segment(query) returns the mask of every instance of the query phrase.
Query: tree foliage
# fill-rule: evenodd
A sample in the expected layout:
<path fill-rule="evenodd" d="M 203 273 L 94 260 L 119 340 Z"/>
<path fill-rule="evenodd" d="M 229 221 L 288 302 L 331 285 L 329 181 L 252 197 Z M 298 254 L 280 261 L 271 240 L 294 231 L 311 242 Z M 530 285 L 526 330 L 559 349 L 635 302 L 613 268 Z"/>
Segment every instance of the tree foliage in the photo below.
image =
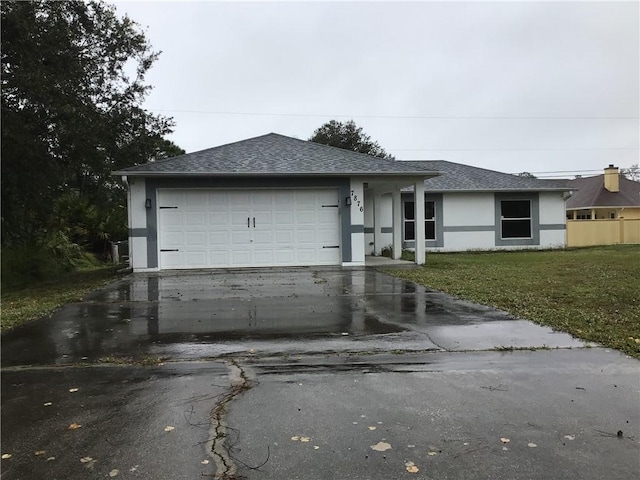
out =
<path fill-rule="evenodd" d="M 97 217 L 113 214 L 124 201 L 124 187 L 109 173 L 116 169 L 149 161 L 153 158 L 185 152 L 164 138 L 172 129 L 172 119 L 154 115 L 141 108 L 141 103 L 151 87 L 145 84 L 145 75 L 160 53 L 154 52 L 137 24 L 127 17 L 119 17 L 113 7 L 98 1 L 4 1 L 0 3 L 2 24 L 1 133 L 2 175 L 2 244 L 29 242 L 61 224 L 55 207 L 76 197 L 80 206 L 95 205 Z"/>
<path fill-rule="evenodd" d="M 640 168 L 638 164 L 637 163 L 632 165 L 628 168 L 621 168 L 620 173 L 630 180 L 636 181 L 640 181 Z"/>
<path fill-rule="evenodd" d="M 352 151 L 389 159 L 395 159 L 392 155 L 388 154 L 377 142 L 371 140 L 370 136 L 365 133 L 362 128 L 357 126 L 353 120 L 348 121 L 343 123 L 335 120 L 331 120 L 315 130 L 309 141 L 332 146 Z"/>

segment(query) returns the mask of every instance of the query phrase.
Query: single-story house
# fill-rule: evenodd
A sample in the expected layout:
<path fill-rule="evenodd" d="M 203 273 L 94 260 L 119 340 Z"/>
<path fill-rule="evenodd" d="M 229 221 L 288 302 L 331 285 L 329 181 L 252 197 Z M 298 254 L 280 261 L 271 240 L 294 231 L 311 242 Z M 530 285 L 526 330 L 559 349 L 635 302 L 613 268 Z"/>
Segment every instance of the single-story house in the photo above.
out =
<path fill-rule="evenodd" d="M 390 245 L 394 258 L 399 258 L 402 250 L 423 243 L 428 249 L 455 250 L 510 248 L 547 248 L 564 246 L 564 183 L 525 178 L 441 161 L 405 162 L 379 158 L 271 133 L 266 135 L 113 172 L 128 184 L 129 246 L 130 263 L 135 272 L 179 269 L 267 266 L 364 265 L 366 255 Z M 425 263 L 425 249 L 416 249 L 416 264 Z M 413 202 L 414 197 L 425 198 L 425 202 Z"/>
<path fill-rule="evenodd" d="M 565 200 L 568 195 L 567 180 L 545 180 L 514 175 L 441 160 L 420 162 L 441 175 L 424 180 L 424 187 L 426 251 L 450 251 L 561 248 L 565 246 Z M 391 245 L 391 207 L 389 196 L 376 197 L 369 196 L 365 205 L 365 228 L 367 244 L 367 254 L 381 254 L 381 249 Z M 402 191 L 402 248 L 413 250 L 416 244 L 415 238 L 414 192 L 410 188 Z M 380 207 L 381 214 L 375 217 L 381 219 L 379 238 L 377 243 L 373 211 Z"/>
<path fill-rule="evenodd" d="M 330 265 L 359 266 L 365 263 L 364 203 L 367 191 L 392 192 L 399 213 L 402 188 L 411 187 L 422 193 L 425 179 L 438 175 L 426 164 L 389 160 L 271 133 L 266 135 L 112 172 L 123 177 L 128 186 L 129 256 L 134 271 L 153 271 L 169 269 L 218 268 L 230 267 Z M 424 263 L 424 252 L 417 252 L 416 263 Z M 415 212 L 418 217 L 424 216 L 423 205 L 418 205 Z M 416 238 L 424 238 L 424 233 L 417 229 Z"/>
<path fill-rule="evenodd" d="M 601 175 L 574 179 L 569 182 L 571 190 L 575 190 L 567 202 L 567 245 L 573 247 L 599 245 L 628 244 L 640 244 L 640 182 L 633 181 L 620 174 L 617 167 L 609 165 Z"/>

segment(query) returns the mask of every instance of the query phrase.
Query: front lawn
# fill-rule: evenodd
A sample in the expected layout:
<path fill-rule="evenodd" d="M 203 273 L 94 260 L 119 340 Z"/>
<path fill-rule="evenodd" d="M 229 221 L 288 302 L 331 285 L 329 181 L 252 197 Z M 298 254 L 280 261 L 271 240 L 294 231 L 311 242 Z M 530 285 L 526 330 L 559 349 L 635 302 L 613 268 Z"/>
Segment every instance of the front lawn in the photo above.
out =
<path fill-rule="evenodd" d="M 514 315 L 567 332 L 585 340 L 597 342 L 640 358 L 640 245 L 622 245 L 557 251 L 537 251 L 437 254 L 428 254 L 425 267 L 414 270 L 387 269 L 386 272 L 456 296 L 504 310 Z"/>
<path fill-rule="evenodd" d="M 89 293 L 115 280 L 120 276 L 115 270 L 122 267 L 109 266 L 90 270 L 72 272 L 60 276 L 54 280 L 34 283 L 24 288 L 13 290 L 3 289 L 1 299 L 1 328 L 3 332 L 28 321 L 33 320 L 50 313 L 64 304 L 80 300 Z"/>

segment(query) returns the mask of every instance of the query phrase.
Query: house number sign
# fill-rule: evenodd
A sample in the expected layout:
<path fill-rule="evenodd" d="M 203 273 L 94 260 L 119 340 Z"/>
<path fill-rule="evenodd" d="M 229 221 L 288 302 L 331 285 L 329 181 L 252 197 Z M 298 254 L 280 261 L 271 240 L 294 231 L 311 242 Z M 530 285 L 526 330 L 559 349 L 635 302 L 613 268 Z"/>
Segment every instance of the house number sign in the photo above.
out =
<path fill-rule="evenodd" d="M 351 196 L 354 204 L 359 208 L 360 212 L 364 212 L 364 208 L 362 204 L 361 206 L 361 201 L 359 200 L 357 195 L 356 195 L 354 190 L 351 190 Z"/>

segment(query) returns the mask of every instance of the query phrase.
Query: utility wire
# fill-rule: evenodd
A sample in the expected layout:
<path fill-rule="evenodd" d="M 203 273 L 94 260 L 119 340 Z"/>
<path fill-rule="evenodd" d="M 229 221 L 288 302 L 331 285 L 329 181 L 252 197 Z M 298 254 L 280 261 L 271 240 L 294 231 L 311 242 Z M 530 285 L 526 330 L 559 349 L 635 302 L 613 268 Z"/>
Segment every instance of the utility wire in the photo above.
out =
<path fill-rule="evenodd" d="M 639 147 L 558 147 L 544 147 L 542 148 L 440 148 L 426 149 L 422 148 L 414 149 L 405 149 L 407 148 L 399 149 L 389 148 L 388 151 L 572 151 L 583 150 L 587 151 L 596 150 L 639 150 Z"/>
<path fill-rule="evenodd" d="M 367 118 L 390 119 L 434 119 L 443 120 L 447 119 L 458 120 L 638 120 L 640 117 L 626 116 L 533 116 L 529 117 L 523 116 L 475 116 L 435 115 L 421 116 L 417 115 L 413 116 L 409 115 L 340 115 L 318 114 L 288 113 L 258 112 L 243 112 L 221 111 L 167 109 L 159 109 L 149 108 L 150 111 L 173 113 L 183 113 L 221 115 L 252 116 L 271 116 L 294 117 L 314 117 L 347 118 Z"/>

